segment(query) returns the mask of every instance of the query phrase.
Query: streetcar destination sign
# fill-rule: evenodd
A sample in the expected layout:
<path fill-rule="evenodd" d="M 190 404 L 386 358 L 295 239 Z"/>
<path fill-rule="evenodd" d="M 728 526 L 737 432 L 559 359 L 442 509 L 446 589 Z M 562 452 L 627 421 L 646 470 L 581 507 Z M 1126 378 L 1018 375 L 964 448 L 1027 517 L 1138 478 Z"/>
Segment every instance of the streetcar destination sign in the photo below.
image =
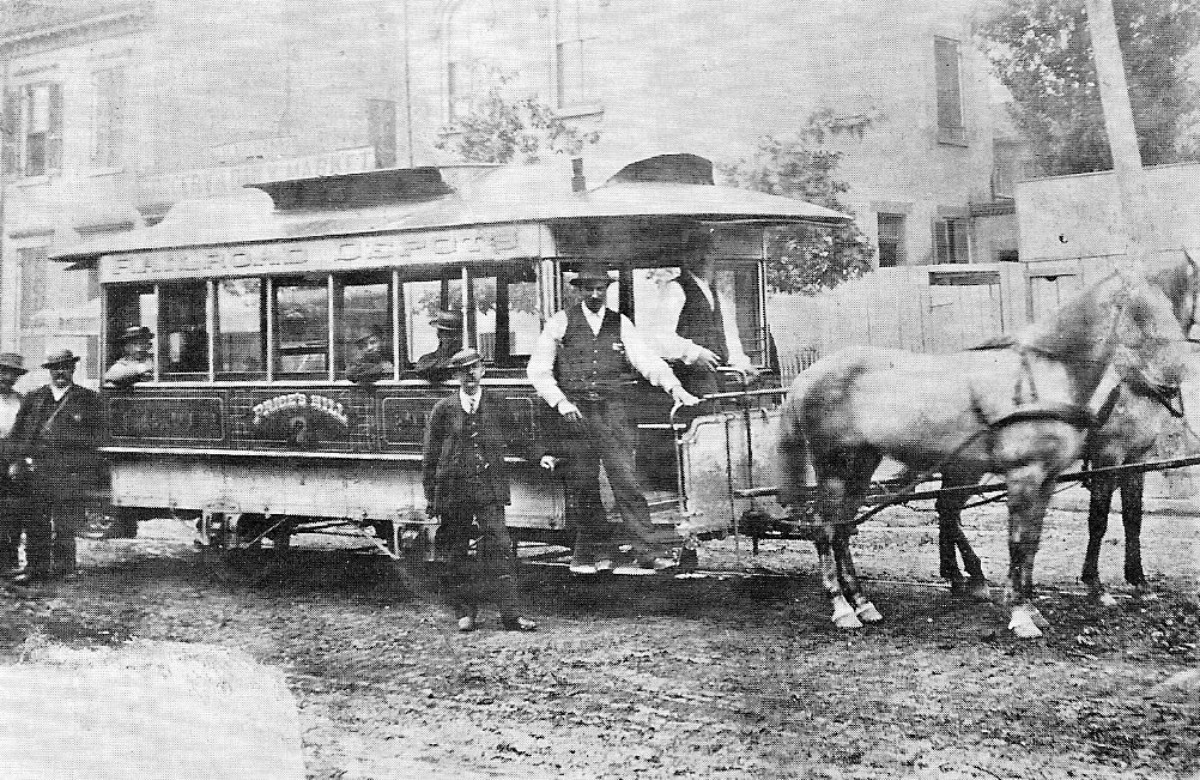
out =
<path fill-rule="evenodd" d="M 202 277 L 251 276 L 259 274 L 334 271 L 387 267 L 402 262 L 409 264 L 466 262 L 540 256 L 554 245 L 547 230 L 536 224 L 503 225 L 365 236 L 354 236 L 145 251 L 104 256 L 100 263 L 101 283 Z"/>

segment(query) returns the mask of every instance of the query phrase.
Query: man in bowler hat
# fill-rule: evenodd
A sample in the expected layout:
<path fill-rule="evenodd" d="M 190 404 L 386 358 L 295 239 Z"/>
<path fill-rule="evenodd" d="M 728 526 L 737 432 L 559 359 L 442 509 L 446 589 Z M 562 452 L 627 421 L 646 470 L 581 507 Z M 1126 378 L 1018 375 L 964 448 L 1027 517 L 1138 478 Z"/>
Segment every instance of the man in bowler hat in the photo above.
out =
<path fill-rule="evenodd" d="M 700 400 L 685 390 L 668 365 L 653 350 L 628 318 L 606 307 L 607 287 L 614 281 L 601 263 L 584 264 L 571 283 L 582 291 L 583 302 L 560 311 L 546 322 L 528 365 L 528 377 L 543 400 L 561 415 L 564 429 L 561 454 L 566 456 L 567 478 L 579 506 L 579 525 L 570 572 L 583 575 L 607 571 L 632 574 L 651 574 L 677 566 L 672 551 L 682 543 L 672 529 L 654 526 L 634 463 L 635 437 L 625 413 L 624 391 L 636 381 L 635 372 L 669 393 L 677 403 L 692 406 Z M 601 497 L 598 473 L 602 463 L 636 557 L 629 565 L 614 566 L 613 553 L 615 543 Z"/>
<path fill-rule="evenodd" d="M 27 568 L 12 581 L 23 584 L 74 574 L 76 569 L 76 530 L 83 521 L 85 508 L 99 483 L 101 461 L 97 449 L 102 435 L 103 417 L 99 396 L 95 392 L 74 383 L 73 376 L 79 357 L 65 349 L 49 354 L 42 366 L 50 372 L 51 383 L 29 393 L 23 400 L 17 414 L 8 448 L 11 455 L 19 459 L 27 476 L 22 479 L 24 497 L 27 503 L 25 522 Z"/>
<path fill-rule="evenodd" d="M 390 379 L 393 375 L 393 363 L 389 361 L 383 351 L 384 343 L 383 335 L 375 325 L 369 325 L 361 331 L 354 343 L 360 352 L 358 359 L 349 366 L 345 377 L 352 382 L 368 385 L 382 379 Z"/>
<path fill-rule="evenodd" d="M 153 380 L 154 371 L 153 356 L 150 350 L 154 334 L 145 326 L 129 326 L 120 337 L 123 354 L 105 373 L 103 379 L 106 384 L 117 387 L 128 387 L 140 381 Z"/>
<path fill-rule="evenodd" d="M 461 312 L 452 310 L 442 311 L 430 322 L 436 328 L 439 341 L 438 347 L 432 352 L 420 357 L 415 364 L 415 371 L 418 376 L 434 384 L 439 384 L 449 379 L 454 372 L 450 365 L 451 358 L 463 347 L 463 318 Z"/>
<path fill-rule="evenodd" d="M 5 576 L 14 576 L 19 573 L 19 549 L 22 526 L 21 512 L 23 504 L 16 492 L 15 474 L 10 473 L 11 462 L 5 460 L 0 462 L 0 572 Z M 6 440 L 10 437 L 23 396 L 13 388 L 17 380 L 28 371 L 24 369 L 22 356 L 14 353 L 0 353 L 0 439 Z"/>
<path fill-rule="evenodd" d="M 482 587 L 487 580 L 499 608 L 502 626 L 507 630 L 534 631 L 537 623 L 520 615 L 515 583 L 516 563 L 512 543 L 505 524 L 505 507 L 510 501 L 509 483 L 504 460 L 505 440 L 500 427 L 500 412 L 491 396 L 482 390 L 483 363 L 478 351 L 468 348 L 453 354 L 449 365 L 461 385 L 456 393 L 437 402 L 426 424 L 423 451 L 423 484 L 428 514 L 441 520 L 436 542 L 448 559 L 444 583 L 460 632 L 475 630 Z M 471 538 L 478 536 L 475 563 L 469 556 Z"/>

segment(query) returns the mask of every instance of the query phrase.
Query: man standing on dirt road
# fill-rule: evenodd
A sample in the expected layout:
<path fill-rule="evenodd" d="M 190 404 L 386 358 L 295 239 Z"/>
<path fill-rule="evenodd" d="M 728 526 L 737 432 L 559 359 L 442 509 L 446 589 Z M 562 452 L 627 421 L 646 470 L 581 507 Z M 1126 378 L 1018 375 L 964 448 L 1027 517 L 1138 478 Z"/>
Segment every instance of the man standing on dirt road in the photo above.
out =
<path fill-rule="evenodd" d="M 481 380 L 484 374 L 483 360 L 477 351 L 469 347 L 453 355 L 449 364 L 460 384 L 460 390 L 436 403 L 427 421 L 424 438 L 422 472 L 428 514 L 441 520 L 435 543 L 449 558 L 444 582 L 448 598 L 455 612 L 459 631 L 470 632 L 477 626 L 481 579 L 490 578 L 495 600 L 499 605 L 502 625 L 506 630 L 534 631 L 538 624 L 520 615 L 515 582 L 516 560 L 505 522 L 505 507 L 510 501 L 510 488 L 504 460 L 506 443 L 500 428 L 500 413 L 493 398 L 482 391 Z M 473 564 L 469 556 L 470 541 L 476 535 L 474 526 L 478 526 L 477 561 Z"/>
<path fill-rule="evenodd" d="M 10 577 L 19 574 L 19 548 L 22 529 L 21 511 L 24 505 L 15 491 L 16 484 L 10 471 L 11 461 L 0 459 L 0 576 Z M 13 353 L 0 353 L 0 439 L 10 438 L 23 396 L 14 389 L 15 382 L 27 372 L 23 367 L 23 356 Z"/>
<path fill-rule="evenodd" d="M 93 391 L 75 384 L 73 376 L 79 357 L 66 349 L 48 354 L 42 367 L 49 370 L 52 382 L 28 394 L 23 400 L 16 417 L 10 444 L 12 454 L 19 459 L 27 473 L 22 478 L 22 493 L 27 503 L 25 521 L 27 568 L 13 580 L 13 584 L 27 584 L 56 577 L 73 576 L 76 570 L 76 530 L 83 521 L 85 508 L 97 486 L 101 462 L 97 449 L 102 433 L 103 417 L 99 396 Z"/>
<path fill-rule="evenodd" d="M 655 527 L 635 470 L 633 433 L 626 417 L 622 393 L 635 382 L 634 371 L 670 394 L 678 404 L 692 406 L 700 401 L 684 389 L 668 365 L 652 350 L 628 318 L 606 307 L 608 286 L 614 281 L 602 263 L 587 263 L 570 283 L 582 291 L 583 303 L 557 312 L 545 325 L 528 364 L 528 376 L 540 396 L 562 416 L 566 432 L 562 444 L 567 461 L 567 477 L 580 505 L 579 527 L 570 571 L 581 576 L 606 571 L 631 574 L 650 574 L 677 566 L 672 551 L 682 543 L 672 530 Z M 614 567 L 612 532 L 600 494 L 599 468 L 603 464 L 636 559 L 626 566 Z"/>

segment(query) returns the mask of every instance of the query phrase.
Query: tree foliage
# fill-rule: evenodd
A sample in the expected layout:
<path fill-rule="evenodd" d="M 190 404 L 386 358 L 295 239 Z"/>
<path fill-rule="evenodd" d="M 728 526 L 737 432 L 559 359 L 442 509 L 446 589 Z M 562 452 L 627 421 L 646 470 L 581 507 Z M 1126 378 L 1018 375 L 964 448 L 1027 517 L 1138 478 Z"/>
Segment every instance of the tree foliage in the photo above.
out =
<path fill-rule="evenodd" d="M 821 148 L 828 137 L 845 133 L 861 136 L 872 121 L 867 117 L 857 117 L 849 121 L 823 109 L 810 117 L 803 131 L 794 139 L 783 139 L 769 135 L 761 138 L 753 155 L 719 167 L 727 181 L 739 187 L 799 199 L 848 214 L 853 214 L 839 197 L 849 190 L 849 185 L 834 177 L 843 153 Z M 854 221 L 835 227 L 804 225 L 770 231 L 766 280 L 771 289 L 781 292 L 797 292 L 812 295 L 872 270 L 875 251 L 867 237 Z"/>
<path fill-rule="evenodd" d="M 506 164 L 515 161 L 529 163 L 536 162 L 542 153 L 547 152 L 577 156 L 585 146 L 599 140 L 597 131 L 583 132 L 569 125 L 547 104 L 535 96 L 513 97 L 510 86 L 514 76 L 476 64 L 475 68 L 491 85 L 469 99 L 467 111 L 450 126 L 442 127 L 436 148 L 449 151 L 465 162 Z"/>
<path fill-rule="evenodd" d="M 1084 0 L 996 0 L 982 15 L 978 29 L 981 44 L 998 76 L 1014 97 L 1013 117 L 1018 129 L 1031 142 L 1041 175 L 1058 175 L 1111 169 L 1112 159 L 1108 144 Z M 1200 90 L 1189 80 L 1187 58 L 1200 41 L 1200 0 L 1112 0 L 1142 160 L 1147 165 L 1173 162 L 1195 155 L 1181 135 L 1200 107 Z"/>

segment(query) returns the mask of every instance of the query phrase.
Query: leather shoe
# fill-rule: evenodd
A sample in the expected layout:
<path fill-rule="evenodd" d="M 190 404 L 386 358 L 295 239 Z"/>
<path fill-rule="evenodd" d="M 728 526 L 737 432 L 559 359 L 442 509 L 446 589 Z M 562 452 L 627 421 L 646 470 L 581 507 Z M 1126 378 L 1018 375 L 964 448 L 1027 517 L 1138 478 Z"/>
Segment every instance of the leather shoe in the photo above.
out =
<path fill-rule="evenodd" d="M 459 632 L 470 632 L 475 630 L 475 619 L 470 616 L 465 616 L 458 619 L 457 626 Z"/>
<path fill-rule="evenodd" d="M 571 574 L 585 576 L 590 575 L 594 575 L 597 573 L 597 569 L 596 565 L 589 563 L 580 563 L 572 562 L 570 565 L 569 570 Z"/>
<path fill-rule="evenodd" d="M 657 557 L 652 559 L 635 559 L 631 563 L 617 567 L 613 573 L 620 575 L 653 575 L 674 568 L 678 565 L 675 559 L 671 557 Z"/>
<path fill-rule="evenodd" d="M 533 620 L 518 616 L 519 617 L 505 618 L 502 621 L 503 629 L 510 631 L 532 632 L 536 630 L 538 624 Z"/>

